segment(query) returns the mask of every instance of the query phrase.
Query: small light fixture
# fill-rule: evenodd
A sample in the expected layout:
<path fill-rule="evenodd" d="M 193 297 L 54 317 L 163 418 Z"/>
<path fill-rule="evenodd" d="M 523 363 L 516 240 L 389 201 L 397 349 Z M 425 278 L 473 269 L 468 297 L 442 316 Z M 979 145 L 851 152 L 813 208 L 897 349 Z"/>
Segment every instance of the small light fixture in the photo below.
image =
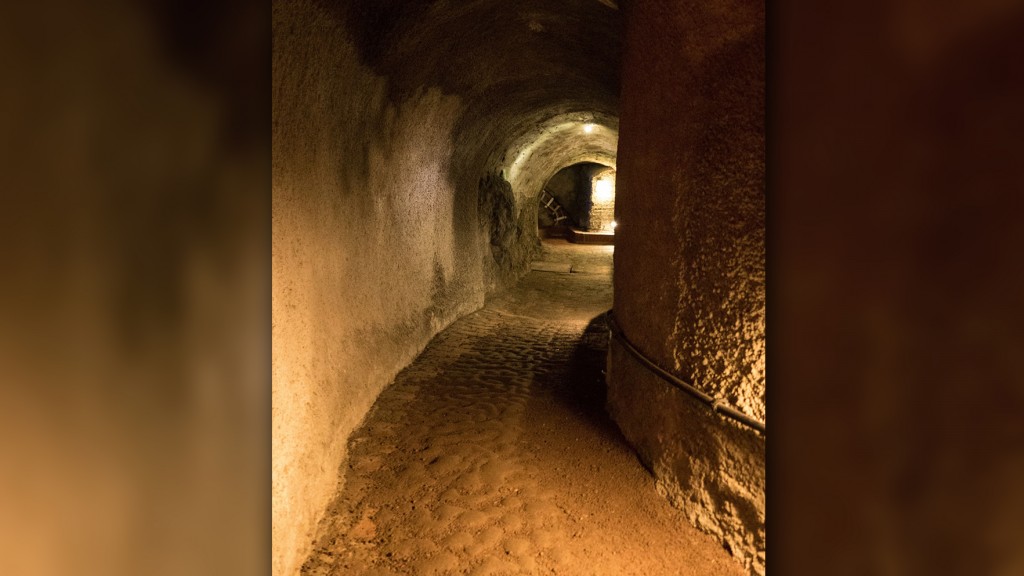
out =
<path fill-rule="evenodd" d="M 617 223 L 616 221 L 612 221 L 610 225 L 612 229 L 615 229 L 617 227 Z"/>
<path fill-rule="evenodd" d="M 587 123 L 583 125 L 583 132 L 588 134 L 593 132 L 595 125 L 591 123 Z"/>

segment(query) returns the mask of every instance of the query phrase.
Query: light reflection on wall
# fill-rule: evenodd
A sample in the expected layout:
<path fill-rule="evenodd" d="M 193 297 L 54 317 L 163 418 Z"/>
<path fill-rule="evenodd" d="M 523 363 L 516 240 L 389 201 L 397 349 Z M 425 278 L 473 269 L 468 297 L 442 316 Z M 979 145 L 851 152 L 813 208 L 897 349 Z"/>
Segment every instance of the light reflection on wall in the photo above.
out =
<path fill-rule="evenodd" d="M 590 216 L 590 230 L 605 233 L 614 233 L 615 226 L 614 213 L 615 187 L 615 171 L 607 171 L 596 175 L 592 180 L 592 206 Z"/>

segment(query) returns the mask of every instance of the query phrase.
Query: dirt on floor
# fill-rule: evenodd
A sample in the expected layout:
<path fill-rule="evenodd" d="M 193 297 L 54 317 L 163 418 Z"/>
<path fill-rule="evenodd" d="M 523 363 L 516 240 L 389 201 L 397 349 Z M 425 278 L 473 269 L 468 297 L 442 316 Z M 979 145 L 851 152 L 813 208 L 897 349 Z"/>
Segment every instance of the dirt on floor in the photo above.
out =
<path fill-rule="evenodd" d="M 601 314 L 611 306 L 611 247 L 577 245 L 547 240 L 540 260 L 516 289 L 491 300 L 485 308 L 458 321 L 441 333 L 380 397 L 351 439 L 342 488 L 321 522 L 312 553 L 301 570 L 305 576 L 410 574 L 741 575 L 746 572 L 713 539 L 690 526 L 683 514 L 656 493 L 654 483 L 604 411 L 604 364 L 608 334 Z"/>

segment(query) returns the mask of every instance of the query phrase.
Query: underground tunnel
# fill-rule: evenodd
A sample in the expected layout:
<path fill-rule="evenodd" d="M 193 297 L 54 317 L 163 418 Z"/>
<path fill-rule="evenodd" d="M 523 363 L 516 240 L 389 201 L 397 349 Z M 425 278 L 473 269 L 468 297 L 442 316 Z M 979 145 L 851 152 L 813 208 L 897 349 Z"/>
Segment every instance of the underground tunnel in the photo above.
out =
<path fill-rule="evenodd" d="M 694 3 L 575 1 L 275 0 L 273 7 L 272 549 L 274 574 L 541 574 L 764 574 L 765 555 L 764 5 L 738 2 Z M 568 221 L 557 222 L 545 199 L 554 197 Z"/>

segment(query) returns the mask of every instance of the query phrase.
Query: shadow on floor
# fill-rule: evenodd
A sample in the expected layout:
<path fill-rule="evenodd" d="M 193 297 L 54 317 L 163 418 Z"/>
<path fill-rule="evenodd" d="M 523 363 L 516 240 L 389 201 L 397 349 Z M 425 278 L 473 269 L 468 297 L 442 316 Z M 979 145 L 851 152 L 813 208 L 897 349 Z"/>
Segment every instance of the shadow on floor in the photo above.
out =
<path fill-rule="evenodd" d="M 550 391 L 555 401 L 567 408 L 578 417 L 597 430 L 606 440 L 628 447 L 628 443 L 606 411 L 607 385 L 605 377 L 606 361 L 609 344 L 609 330 L 605 314 L 603 313 L 590 320 L 585 330 L 573 348 L 568 362 L 546 373 L 540 381 L 543 387 Z"/>

